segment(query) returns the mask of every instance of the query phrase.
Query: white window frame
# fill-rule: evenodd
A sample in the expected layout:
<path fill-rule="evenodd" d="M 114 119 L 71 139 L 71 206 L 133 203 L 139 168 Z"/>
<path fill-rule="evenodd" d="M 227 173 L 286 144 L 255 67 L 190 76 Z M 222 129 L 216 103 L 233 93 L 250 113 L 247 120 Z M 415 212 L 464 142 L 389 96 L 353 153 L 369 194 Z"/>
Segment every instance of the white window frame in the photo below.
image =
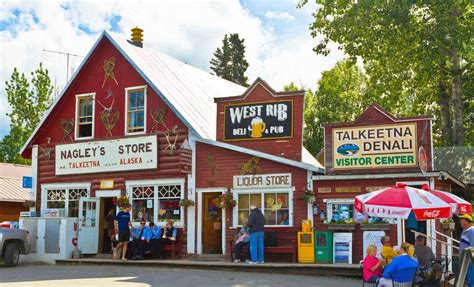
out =
<path fill-rule="evenodd" d="M 75 140 L 83 140 L 92 139 L 94 138 L 95 120 L 95 99 L 96 93 L 86 93 L 82 94 L 78 94 L 75 96 L 76 100 L 75 109 L 75 121 L 74 125 L 75 133 L 74 131 Z M 79 137 L 79 118 L 78 120 L 79 112 L 79 103 L 81 98 L 85 98 L 86 97 L 91 97 L 92 99 L 92 119 L 91 136 L 87 137 Z"/>
<path fill-rule="evenodd" d="M 337 199 L 324 199 L 323 202 L 324 203 L 326 204 L 327 216 L 326 220 L 331 221 L 332 219 L 332 215 L 333 217 L 332 210 L 332 205 L 335 204 L 350 204 L 354 205 L 354 198 L 339 198 Z M 353 212 L 353 216 L 354 218 L 355 209 L 354 207 Z M 330 204 L 331 206 L 331 207 L 329 206 Z"/>
<path fill-rule="evenodd" d="M 55 190 L 60 189 L 66 189 L 65 204 L 65 208 L 60 210 L 64 210 L 64 217 L 68 217 L 69 211 L 69 190 L 72 189 L 86 189 L 88 194 L 87 198 L 90 198 L 91 187 L 91 183 L 80 182 L 78 183 L 64 183 L 46 184 L 42 184 L 41 187 L 41 211 L 48 209 L 47 206 L 47 191 L 53 189 Z"/>
<path fill-rule="evenodd" d="M 236 205 L 233 209 L 233 228 L 242 227 L 238 223 L 238 194 L 261 194 L 262 198 L 262 205 L 260 209 L 264 214 L 264 195 L 267 193 L 288 193 L 289 203 L 288 201 L 289 213 L 289 225 L 265 225 L 265 227 L 273 228 L 274 227 L 293 227 L 293 195 L 295 188 L 293 187 L 289 187 L 285 188 L 277 188 L 255 189 L 231 189 L 233 196 L 234 200 L 236 201 Z"/>
<path fill-rule="evenodd" d="M 139 86 L 129 87 L 125 88 L 125 115 L 124 119 L 125 119 L 124 127 L 124 131 L 125 135 L 134 135 L 145 134 L 147 130 L 147 85 L 141 85 L 143 86 Z M 143 131 L 137 132 L 129 132 L 128 129 L 128 108 L 129 91 L 141 90 L 142 88 L 144 91 L 144 127 Z"/>
<path fill-rule="evenodd" d="M 158 203 L 158 193 L 157 186 L 176 185 L 181 185 L 181 194 L 180 199 L 184 199 L 185 187 L 185 178 L 176 178 L 174 179 L 164 179 L 142 180 L 136 180 L 126 181 L 126 191 L 129 198 L 132 206 L 131 214 L 133 214 L 132 189 L 134 187 L 149 186 L 153 186 L 155 189 L 153 200 L 154 206 L 153 208 L 154 210 L 153 218 L 154 222 L 157 226 L 164 227 L 166 223 L 158 221 L 158 209 L 157 211 Z M 180 206 L 180 221 L 174 222 L 174 227 L 184 227 L 184 208 Z M 133 226 L 139 226 L 139 222 L 135 222 L 131 221 Z"/>

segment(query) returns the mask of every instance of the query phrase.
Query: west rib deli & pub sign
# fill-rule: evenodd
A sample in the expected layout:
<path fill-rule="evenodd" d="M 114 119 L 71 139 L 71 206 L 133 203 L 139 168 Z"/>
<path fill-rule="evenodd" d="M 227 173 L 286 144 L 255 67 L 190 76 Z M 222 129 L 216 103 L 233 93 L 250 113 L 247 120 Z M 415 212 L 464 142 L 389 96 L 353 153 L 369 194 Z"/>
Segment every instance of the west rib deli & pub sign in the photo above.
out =
<path fill-rule="evenodd" d="M 410 167 L 417 166 L 417 146 L 416 123 L 368 126 L 336 128 L 332 129 L 332 139 L 333 165 L 334 169 L 344 169 L 379 168 Z"/>
<path fill-rule="evenodd" d="M 274 139 L 289 138 L 293 138 L 293 101 L 290 100 L 286 101 L 276 101 L 245 104 L 225 105 L 224 130 L 224 141 L 243 140 Z"/>

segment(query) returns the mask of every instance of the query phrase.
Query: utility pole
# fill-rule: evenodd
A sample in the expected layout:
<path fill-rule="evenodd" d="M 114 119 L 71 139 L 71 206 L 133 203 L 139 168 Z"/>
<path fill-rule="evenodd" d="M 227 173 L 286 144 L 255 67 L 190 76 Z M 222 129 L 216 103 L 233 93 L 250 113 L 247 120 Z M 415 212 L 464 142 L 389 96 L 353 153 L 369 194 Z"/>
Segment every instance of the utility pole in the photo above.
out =
<path fill-rule="evenodd" d="M 67 76 L 66 83 L 68 82 L 69 76 L 69 60 L 70 56 L 82 58 L 84 58 L 84 56 L 82 56 L 70 53 L 63 52 L 59 51 L 55 51 L 51 50 L 43 49 L 44 52 L 54 53 L 63 55 L 67 55 Z"/>

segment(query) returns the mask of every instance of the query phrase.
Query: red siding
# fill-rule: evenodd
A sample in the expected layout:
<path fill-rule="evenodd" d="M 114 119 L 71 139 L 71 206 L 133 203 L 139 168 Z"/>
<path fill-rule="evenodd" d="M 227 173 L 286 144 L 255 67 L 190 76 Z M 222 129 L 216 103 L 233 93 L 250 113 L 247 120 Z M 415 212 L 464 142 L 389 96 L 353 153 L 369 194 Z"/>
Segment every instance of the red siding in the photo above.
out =
<path fill-rule="evenodd" d="M 246 154 L 240 153 L 201 143 L 196 143 L 197 156 L 196 161 L 196 188 L 217 187 L 226 187 L 231 188 L 233 184 L 233 175 L 240 175 L 240 165 L 249 160 L 251 156 Z M 287 233 L 282 237 L 296 239 L 296 232 L 301 230 L 301 221 L 307 218 L 307 205 L 301 198 L 303 192 L 307 184 L 307 171 L 298 168 L 267 160 L 261 159 L 259 165 L 262 169 L 262 174 L 281 173 L 292 173 L 292 184 L 296 190 L 293 193 L 293 227 L 284 227 L 266 228 L 266 231 L 274 231 L 280 233 Z M 235 231 L 230 229 L 232 225 L 232 208 L 226 211 L 227 242 L 232 239 Z M 213 176 L 210 167 L 207 162 L 208 155 L 214 155 L 217 170 Z M 286 244 L 279 240 L 279 244 Z"/>
<path fill-rule="evenodd" d="M 222 99 L 217 102 L 217 128 L 216 139 L 219 141 L 223 141 L 224 137 L 224 106 L 230 104 L 261 102 L 282 100 L 293 100 L 293 138 L 288 139 L 262 140 L 243 140 L 229 142 L 232 144 L 240 146 L 291 159 L 299 161 L 301 160 L 303 110 L 304 106 L 304 96 L 296 96 L 294 95 L 274 97 L 270 92 L 261 85 L 257 84 L 254 89 L 250 91 L 248 95 L 245 99 L 237 101 L 226 101 Z"/>

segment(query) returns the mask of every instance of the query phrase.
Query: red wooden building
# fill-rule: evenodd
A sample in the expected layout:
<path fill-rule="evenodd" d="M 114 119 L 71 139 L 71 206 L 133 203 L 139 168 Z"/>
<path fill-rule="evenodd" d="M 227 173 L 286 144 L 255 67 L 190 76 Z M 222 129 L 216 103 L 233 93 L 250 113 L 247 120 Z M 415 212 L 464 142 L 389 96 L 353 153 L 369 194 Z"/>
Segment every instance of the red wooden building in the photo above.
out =
<path fill-rule="evenodd" d="M 214 76 L 143 46 L 142 42 L 127 41 L 104 31 L 70 81 L 54 103 L 22 150 L 22 156 L 32 158 L 33 188 L 36 192 L 37 210 L 43 216 L 78 217 L 81 223 L 78 233 L 78 247 L 84 253 L 97 253 L 107 250 L 106 238 L 109 212 L 116 211 L 116 197 L 128 196 L 132 206 L 132 218 L 135 225 L 142 218 L 164 226 L 165 220 L 172 219 L 184 235 L 185 249 L 188 253 L 226 253 L 226 241 L 231 237 L 231 229 L 238 226 L 237 214 L 246 214 L 249 197 L 259 197 L 260 203 L 268 202 L 268 210 L 263 210 L 269 221 L 269 227 L 294 233 L 308 216 L 306 204 L 299 198 L 306 187 L 311 187 L 313 172 L 323 173 L 321 166 L 302 146 L 302 125 L 304 93 L 276 93 L 266 83 L 259 79 L 248 89 Z M 232 190 L 238 205 L 223 214 L 213 201 L 216 196 Z M 257 174 L 265 179 L 264 183 L 251 191 L 247 188 L 233 184 L 234 180 L 247 180 Z M 181 207 L 179 201 L 186 198 L 195 201 L 195 206 Z M 247 207 L 243 206 L 243 194 L 247 195 Z M 224 133 L 225 128 L 232 128 L 229 135 Z"/>
<path fill-rule="evenodd" d="M 440 230 L 439 221 L 413 221 L 411 217 L 407 221 L 395 220 L 386 225 L 375 225 L 366 223 L 373 221 L 362 214 L 354 213 L 354 196 L 402 183 L 416 187 L 427 184 L 432 188 L 451 192 L 451 186 L 458 186 L 463 187 L 463 183 L 441 167 L 436 171 L 433 164 L 432 127 L 432 117 L 424 116 L 401 118 L 396 118 L 375 103 L 367 109 L 353 122 L 328 124 L 324 125 L 325 144 L 324 153 L 326 174 L 313 176 L 319 214 L 314 216 L 316 230 L 332 230 L 336 233 L 351 232 L 353 241 L 352 262 L 357 262 L 365 256 L 363 241 L 370 237 L 370 232 L 377 231 L 382 231 L 391 236 L 394 245 L 400 245 L 403 238 L 414 245 L 414 235 L 411 230 L 418 231 L 430 237 L 441 239 L 435 232 Z M 445 252 L 435 240 L 428 240 L 428 244 L 432 246 L 440 253 Z M 350 220 L 356 224 L 340 224 Z"/>

